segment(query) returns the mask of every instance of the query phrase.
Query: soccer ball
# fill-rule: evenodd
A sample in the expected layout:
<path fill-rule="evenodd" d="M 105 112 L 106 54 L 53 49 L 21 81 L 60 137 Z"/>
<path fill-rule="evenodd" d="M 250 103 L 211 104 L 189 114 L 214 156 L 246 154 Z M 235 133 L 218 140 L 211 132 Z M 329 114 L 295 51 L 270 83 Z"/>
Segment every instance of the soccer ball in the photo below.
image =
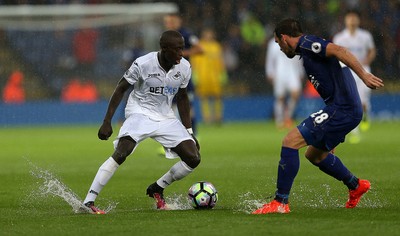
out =
<path fill-rule="evenodd" d="M 192 206 L 196 209 L 210 209 L 214 207 L 215 206 L 218 199 L 218 194 L 216 188 L 209 182 L 201 181 L 192 185 L 189 190 L 188 195 L 190 201 Z"/>

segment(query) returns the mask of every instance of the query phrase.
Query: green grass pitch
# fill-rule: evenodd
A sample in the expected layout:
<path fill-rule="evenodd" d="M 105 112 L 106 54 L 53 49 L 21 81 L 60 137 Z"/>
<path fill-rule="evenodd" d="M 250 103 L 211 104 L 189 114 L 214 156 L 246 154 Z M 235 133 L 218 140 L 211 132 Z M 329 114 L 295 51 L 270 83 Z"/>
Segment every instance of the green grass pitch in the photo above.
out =
<path fill-rule="evenodd" d="M 335 152 L 348 168 L 359 177 L 369 179 L 373 187 L 363 198 L 356 209 L 344 209 L 348 191 L 342 183 L 324 174 L 305 159 L 301 150 L 301 166 L 291 193 L 291 214 L 255 215 L 248 214 L 259 205 L 268 201 L 274 192 L 281 141 L 286 132 L 277 131 L 272 122 L 228 123 L 220 127 L 203 125 L 199 127 L 202 158 L 202 163 L 191 175 L 175 183 L 165 190 L 167 201 L 179 209 L 168 211 L 154 210 L 154 201 L 145 195 L 146 188 L 169 169 L 176 160 L 169 160 L 158 156 L 158 144 L 152 140 L 147 140 L 139 145 L 134 154 L 121 166 L 101 193 L 96 202 L 99 207 L 115 207 L 106 215 L 76 214 L 65 200 L 46 192 L 43 178 L 36 178 L 40 174 L 31 163 L 52 174 L 75 193 L 79 198 L 83 199 L 99 166 L 109 157 L 113 150 L 111 141 L 101 141 L 97 139 L 97 126 L 29 127 L 0 128 L 0 235 L 346 235 L 400 235 L 400 183 L 400 146 L 400 122 L 373 122 L 370 130 L 363 134 L 361 144 L 342 143 Z M 186 199 L 187 190 L 195 181 L 208 180 L 219 190 L 219 200 L 215 209 L 199 211 L 190 208 Z M 114 126 L 114 138 L 119 126 Z"/>

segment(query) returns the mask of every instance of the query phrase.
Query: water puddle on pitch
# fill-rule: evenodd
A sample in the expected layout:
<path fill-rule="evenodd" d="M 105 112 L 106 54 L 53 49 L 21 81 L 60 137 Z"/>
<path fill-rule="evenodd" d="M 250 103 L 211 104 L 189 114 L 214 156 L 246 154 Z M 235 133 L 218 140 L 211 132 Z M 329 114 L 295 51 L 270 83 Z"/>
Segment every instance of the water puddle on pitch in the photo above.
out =
<path fill-rule="evenodd" d="M 26 158 L 25 158 L 29 165 L 30 169 L 30 174 L 38 179 L 38 183 L 39 187 L 36 189 L 34 189 L 29 198 L 35 198 L 39 197 L 43 198 L 50 197 L 59 197 L 69 205 L 75 213 L 86 213 L 91 210 L 83 205 L 82 204 L 82 200 L 76 195 L 72 189 L 71 189 L 52 173 L 48 170 L 39 167 Z M 107 206 L 103 208 L 107 213 L 115 209 L 118 203 L 114 202 L 109 202 Z M 101 208 L 101 206 L 98 207 Z"/>

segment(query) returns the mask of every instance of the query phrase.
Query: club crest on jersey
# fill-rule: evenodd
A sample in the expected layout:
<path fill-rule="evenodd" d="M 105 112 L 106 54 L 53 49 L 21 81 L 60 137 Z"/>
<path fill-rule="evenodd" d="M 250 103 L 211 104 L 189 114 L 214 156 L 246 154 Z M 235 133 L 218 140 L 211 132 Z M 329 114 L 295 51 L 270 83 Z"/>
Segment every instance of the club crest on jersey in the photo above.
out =
<path fill-rule="evenodd" d="M 181 78 L 181 74 L 179 70 L 174 76 L 173 74 L 173 79 L 178 80 Z"/>
<path fill-rule="evenodd" d="M 314 53 L 318 53 L 322 51 L 321 50 L 322 48 L 320 43 L 319 42 L 316 42 L 312 43 L 312 44 L 311 48 Z"/>

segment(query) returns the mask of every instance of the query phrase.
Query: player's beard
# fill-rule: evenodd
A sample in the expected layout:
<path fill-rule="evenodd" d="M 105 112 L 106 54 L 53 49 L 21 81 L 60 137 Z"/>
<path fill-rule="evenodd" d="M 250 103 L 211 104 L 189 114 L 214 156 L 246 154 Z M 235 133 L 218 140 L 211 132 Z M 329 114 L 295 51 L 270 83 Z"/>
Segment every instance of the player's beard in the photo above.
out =
<path fill-rule="evenodd" d="M 287 57 L 291 59 L 295 57 L 293 56 L 296 56 L 295 50 L 289 47 L 288 46 L 288 50 L 284 50 L 286 51 L 284 52 Z"/>

